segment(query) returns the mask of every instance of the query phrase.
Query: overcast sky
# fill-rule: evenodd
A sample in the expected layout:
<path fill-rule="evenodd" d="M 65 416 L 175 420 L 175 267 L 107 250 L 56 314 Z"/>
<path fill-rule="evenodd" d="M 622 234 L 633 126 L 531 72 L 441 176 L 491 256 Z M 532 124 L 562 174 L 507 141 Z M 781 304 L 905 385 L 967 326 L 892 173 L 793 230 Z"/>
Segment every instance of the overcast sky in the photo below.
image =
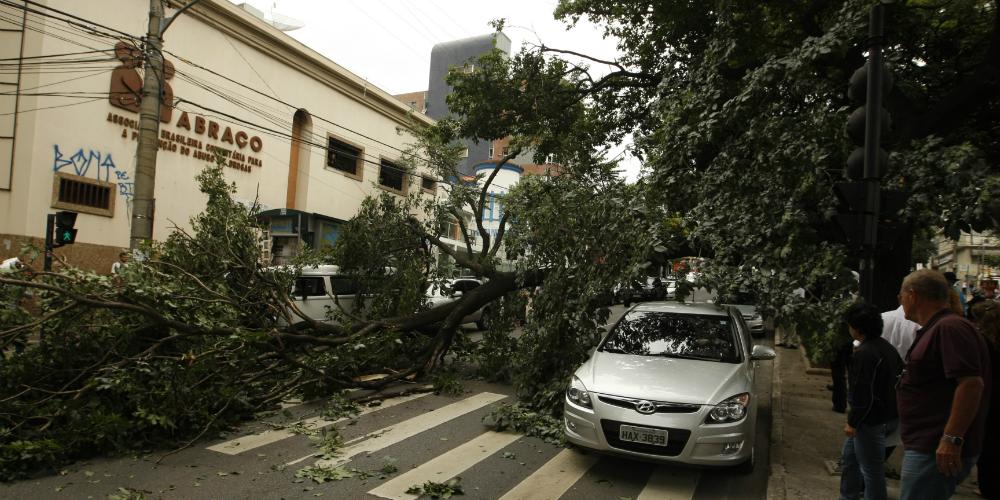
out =
<path fill-rule="evenodd" d="M 434 44 L 493 32 L 488 22 L 502 17 L 507 20 L 504 32 L 512 41 L 512 51 L 517 52 L 524 43 L 537 44 L 542 42 L 547 46 L 570 49 L 602 59 L 614 59 L 617 53 L 614 41 L 601 39 L 601 30 L 583 20 L 569 32 L 563 23 L 552 18 L 557 0 L 506 0 L 498 2 L 471 0 L 249 0 L 249 4 L 268 14 L 272 11 L 304 22 L 305 26 L 288 34 L 359 76 L 392 94 L 427 90 L 431 48 Z M 634 181 L 639 169 L 638 162 L 628 156 L 624 164 L 626 177 Z M 594 73 L 601 74 L 607 70 L 592 65 Z M 611 155 L 621 154 L 620 146 Z M 236 4 L 244 2 L 229 0 Z"/>

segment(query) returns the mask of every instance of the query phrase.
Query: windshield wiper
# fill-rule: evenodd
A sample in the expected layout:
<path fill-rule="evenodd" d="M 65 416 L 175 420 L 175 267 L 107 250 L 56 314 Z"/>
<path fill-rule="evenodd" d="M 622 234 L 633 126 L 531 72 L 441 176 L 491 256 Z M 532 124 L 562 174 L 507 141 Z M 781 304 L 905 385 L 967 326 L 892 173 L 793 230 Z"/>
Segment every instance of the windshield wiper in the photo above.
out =
<path fill-rule="evenodd" d="M 721 357 L 719 358 L 699 356 L 679 354 L 669 353 L 662 353 L 658 356 L 664 357 L 682 359 L 700 360 L 707 361 L 722 361 Z"/>

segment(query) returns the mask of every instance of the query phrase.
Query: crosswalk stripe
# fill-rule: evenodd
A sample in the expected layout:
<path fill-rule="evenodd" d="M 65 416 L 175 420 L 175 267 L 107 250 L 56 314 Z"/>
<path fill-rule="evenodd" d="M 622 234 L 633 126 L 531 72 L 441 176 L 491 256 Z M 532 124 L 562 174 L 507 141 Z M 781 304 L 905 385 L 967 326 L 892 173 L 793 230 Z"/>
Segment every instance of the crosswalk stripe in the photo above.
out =
<path fill-rule="evenodd" d="M 328 467 L 335 467 L 349 462 L 352 457 L 364 453 L 372 453 L 397 443 L 424 431 L 508 397 L 500 394 L 484 392 L 451 404 L 430 412 L 425 413 L 391 426 L 369 433 L 370 438 L 348 445 L 341 449 L 341 456 L 333 459 L 320 460 L 314 465 Z M 290 462 L 285 465 L 293 465 L 311 456 L 309 456 Z"/>
<path fill-rule="evenodd" d="M 652 471 L 646 486 L 638 496 L 636 500 L 688 500 L 692 499 L 700 477 L 700 473 L 694 470 L 672 468 L 660 465 Z"/>
<path fill-rule="evenodd" d="M 522 437 L 520 434 L 495 432 L 489 431 L 395 478 L 368 492 L 372 495 L 393 500 L 406 500 L 418 498 L 420 496 L 406 493 L 407 489 L 416 484 L 422 484 L 428 481 L 443 482 L 462 473 L 466 470 Z"/>
<path fill-rule="evenodd" d="M 207 447 L 208 450 L 230 455 L 235 455 L 279 441 L 295 435 L 295 433 L 287 429 L 272 429 L 238 438 L 211 446 Z M 359 416 L 395 406 L 426 396 L 429 393 L 419 393 L 396 398 L 385 399 L 381 405 L 373 407 L 367 407 L 359 412 Z M 314 417 L 291 424 L 312 430 L 318 429 L 348 420 L 347 417 L 331 421 L 320 417 Z"/>
<path fill-rule="evenodd" d="M 599 460 L 592 454 L 585 455 L 575 449 L 565 449 L 504 495 L 500 500 L 548 500 L 560 498 L 574 484 Z"/>

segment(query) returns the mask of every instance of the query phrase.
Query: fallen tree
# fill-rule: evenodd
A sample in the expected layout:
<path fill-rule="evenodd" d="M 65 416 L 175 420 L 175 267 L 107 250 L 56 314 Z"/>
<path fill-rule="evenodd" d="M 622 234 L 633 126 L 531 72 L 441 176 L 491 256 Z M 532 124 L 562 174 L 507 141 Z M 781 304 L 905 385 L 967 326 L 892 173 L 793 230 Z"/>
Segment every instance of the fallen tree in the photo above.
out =
<path fill-rule="evenodd" d="M 537 407 L 556 411 L 567 374 L 583 359 L 608 315 L 595 301 L 626 275 L 639 272 L 649 242 L 638 187 L 625 185 L 614 171 L 614 164 L 576 152 L 584 161 L 566 165 L 559 177 L 528 177 L 505 193 L 502 228 L 493 236 L 483 226 L 482 215 L 493 178 L 522 146 L 477 180 L 455 175 L 460 151 L 453 145 L 459 125 L 447 120 L 434 127 L 417 131 L 418 142 L 402 162 L 410 171 L 431 169 L 441 181 L 441 196 L 431 197 L 419 190 L 404 198 L 386 194 L 365 200 L 359 213 L 344 228 L 336 248 L 325 254 L 308 253 L 286 270 L 261 265 L 254 208 L 234 202 L 220 166 L 207 167 L 199 178 L 207 209 L 192 219 L 190 231 L 175 228 L 166 241 L 151 244 L 117 276 L 96 275 L 62 263 L 57 272 L 40 272 L 30 267 L 0 277 L 4 303 L 13 305 L 0 315 L 0 345 L 6 354 L 0 365 L 0 478 L 8 480 L 92 454 L 185 447 L 291 397 L 308 399 L 333 396 L 348 388 L 379 389 L 400 381 L 434 378 L 455 346 L 462 317 L 490 303 L 497 316 L 489 340 L 476 353 L 514 379 L 520 395 Z M 301 313 L 290 295 L 298 267 L 333 261 L 362 284 L 357 301 L 368 303 L 364 313 L 331 309 L 327 322 Z M 423 296 L 426 285 L 450 277 L 451 269 L 438 266 L 439 254 L 448 256 L 455 267 L 483 279 L 484 285 L 445 305 L 428 310 Z M 506 338 L 529 296 L 533 304 L 520 342 Z M 446 221 L 461 224 L 464 248 L 445 243 L 441 225 Z M 519 144 L 538 144 L 542 136 L 516 133 Z M 586 114 L 580 105 L 567 102 L 566 110 Z M 474 246 L 467 223 L 482 242 Z M 7 347 L 26 345 L 21 353 Z"/>

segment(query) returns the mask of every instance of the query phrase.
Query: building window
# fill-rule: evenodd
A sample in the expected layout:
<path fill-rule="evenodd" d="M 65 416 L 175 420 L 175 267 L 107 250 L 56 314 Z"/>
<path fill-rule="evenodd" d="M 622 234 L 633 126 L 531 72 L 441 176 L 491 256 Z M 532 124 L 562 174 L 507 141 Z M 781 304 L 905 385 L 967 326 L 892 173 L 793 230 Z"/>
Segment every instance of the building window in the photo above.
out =
<path fill-rule="evenodd" d="M 356 177 L 360 178 L 363 170 L 362 165 L 362 150 L 350 145 L 332 138 L 330 138 L 328 143 L 327 160 L 327 166 L 339 170 Z"/>
<path fill-rule="evenodd" d="M 502 150 L 502 156 L 506 157 L 509 153 L 509 147 L 505 146 Z"/>
<path fill-rule="evenodd" d="M 54 177 L 53 192 L 53 203 L 51 207 L 85 213 L 113 217 L 114 209 L 116 184 L 64 173 L 56 173 Z"/>
<path fill-rule="evenodd" d="M 425 177 L 421 177 L 421 188 L 425 191 L 429 192 L 433 194 L 436 190 L 436 183 L 433 178 Z"/>
<path fill-rule="evenodd" d="M 386 160 L 382 160 L 380 165 L 379 182 L 381 186 L 397 192 L 404 192 L 406 172 L 394 164 Z"/>
<path fill-rule="evenodd" d="M 489 148 L 488 157 L 489 159 L 493 159 L 495 153 L 494 146 L 491 145 Z"/>
<path fill-rule="evenodd" d="M 443 237 L 455 240 L 459 240 L 461 234 L 460 227 L 457 220 L 451 220 L 443 223 L 441 227 L 441 233 Z"/>

